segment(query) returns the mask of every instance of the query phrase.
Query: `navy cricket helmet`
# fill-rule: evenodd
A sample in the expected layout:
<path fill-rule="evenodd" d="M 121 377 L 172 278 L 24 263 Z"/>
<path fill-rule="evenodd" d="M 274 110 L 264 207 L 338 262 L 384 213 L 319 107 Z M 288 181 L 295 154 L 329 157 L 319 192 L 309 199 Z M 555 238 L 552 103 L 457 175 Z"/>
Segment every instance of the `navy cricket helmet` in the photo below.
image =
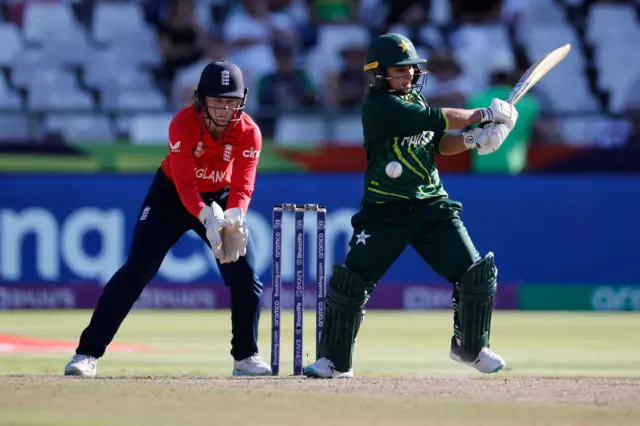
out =
<path fill-rule="evenodd" d="M 206 65 L 201 74 L 198 85 L 195 88 L 195 95 L 196 103 L 199 112 L 204 111 L 205 117 L 213 122 L 220 127 L 227 127 L 231 124 L 239 121 L 244 110 L 249 89 L 245 87 L 242 72 L 238 66 L 232 63 L 225 61 L 216 61 Z M 214 98 L 239 99 L 240 101 L 237 107 L 233 108 L 226 107 L 222 108 L 207 107 L 206 98 Z M 218 121 L 217 110 L 233 110 L 231 117 L 226 123 Z M 213 110 L 215 117 L 212 115 L 210 110 Z"/>

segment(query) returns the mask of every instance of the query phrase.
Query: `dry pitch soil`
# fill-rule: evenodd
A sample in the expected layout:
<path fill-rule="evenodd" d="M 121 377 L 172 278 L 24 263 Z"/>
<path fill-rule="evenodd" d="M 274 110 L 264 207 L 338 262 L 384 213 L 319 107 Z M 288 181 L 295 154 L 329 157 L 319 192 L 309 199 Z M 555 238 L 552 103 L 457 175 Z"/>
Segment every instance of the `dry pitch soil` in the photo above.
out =
<path fill-rule="evenodd" d="M 640 379 L 600 378 L 519 378 L 515 377 L 499 378 L 459 378 L 453 379 L 431 378 L 372 378 L 362 377 L 349 380 L 318 380 L 293 377 L 261 378 L 166 377 L 152 376 L 150 377 L 103 377 L 92 380 L 99 381 L 122 381 L 121 386 L 164 386 L 210 389 L 246 389 L 271 391 L 345 393 L 350 395 L 371 396 L 391 395 L 396 396 L 436 398 L 448 398 L 473 402 L 520 403 L 550 405 L 581 405 L 640 409 Z M 5 376 L 0 379 L 6 384 L 32 381 L 45 382 L 63 382 L 67 380 L 88 380 L 53 376 Z"/>

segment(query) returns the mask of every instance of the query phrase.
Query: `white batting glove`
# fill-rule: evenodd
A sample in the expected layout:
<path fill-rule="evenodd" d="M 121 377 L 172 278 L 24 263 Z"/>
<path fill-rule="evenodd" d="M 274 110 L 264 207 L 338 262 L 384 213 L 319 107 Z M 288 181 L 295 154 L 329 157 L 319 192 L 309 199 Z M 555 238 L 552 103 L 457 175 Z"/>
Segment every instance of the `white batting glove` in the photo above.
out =
<path fill-rule="evenodd" d="M 244 214 L 241 208 L 237 207 L 225 211 L 224 216 L 229 222 L 222 231 L 222 242 L 224 254 L 219 260 L 221 264 L 235 262 L 241 257 L 246 255 L 246 248 L 248 240 L 248 231 L 244 224 Z"/>
<path fill-rule="evenodd" d="M 464 143 L 468 149 L 472 149 L 476 148 L 480 146 L 478 142 L 479 137 L 483 130 L 482 128 L 476 127 L 462 134 Z"/>
<path fill-rule="evenodd" d="M 481 123 L 488 122 L 493 122 L 506 125 L 509 131 L 513 130 L 518 118 L 518 112 L 516 108 L 508 102 L 495 98 L 494 98 L 488 108 L 480 108 L 481 116 Z"/>
<path fill-rule="evenodd" d="M 219 259 L 224 256 L 223 248 L 223 244 L 221 232 L 223 227 L 231 225 L 231 221 L 225 218 L 222 208 L 214 201 L 211 206 L 212 207 L 206 206 L 199 212 L 198 218 L 205 227 L 206 231 L 206 236 L 211 246 L 213 252 L 216 258 Z"/>
<path fill-rule="evenodd" d="M 509 135 L 510 131 L 505 124 L 499 124 L 491 123 L 483 128 L 476 141 L 478 145 L 478 155 L 484 155 L 489 154 L 497 151 L 501 146 Z"/>

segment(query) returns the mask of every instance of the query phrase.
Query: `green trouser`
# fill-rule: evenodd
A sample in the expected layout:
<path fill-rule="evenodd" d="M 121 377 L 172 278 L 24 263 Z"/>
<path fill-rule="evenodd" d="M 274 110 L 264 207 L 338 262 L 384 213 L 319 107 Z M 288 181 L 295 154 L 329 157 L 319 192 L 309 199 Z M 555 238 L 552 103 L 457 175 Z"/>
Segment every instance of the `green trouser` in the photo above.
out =
<path fill-rule="evenodd" d="M 457 282 L 473 263 L 480 260 L 480 256 L 473 244 L 460 218 L 461 204 L 446 197 L 436 200 L 414 200 L 365 206 L 351 219 L 354 232 L 349 244 L 350 249 L 345 260 L 345 266 L 365 282 L 377 282 L 400 255 L 408 245 L 412 246 L 437 274 L 450 282 Z"/>
<path fill-rule="evenodd" d="M 460 281 L 468 281 L 468 269 L 481 259 L 460 219 L 461 204 L 447 198 L 435 200 L 414 200 L 364 206 L 351 220 L 354 232 L 349 244 L 350 249 L 343 265 L 334 266 L 328 289 L 324 331 L 317 357 L 326 357 L 332 361 L 339 372 L 351 369 L 353 351 L 358 331 L 364 316 L 366 302 L 375 288 L 376 284 L 408 245 L 412 246 L 432 268 L 437 273 L 452 284 L 452 306 L 454 310 L 454 334 L 462 337 L 458 308 L 459 286 Z M 474 305 L 470 314 L 474 315 L 477 309 Z"/>

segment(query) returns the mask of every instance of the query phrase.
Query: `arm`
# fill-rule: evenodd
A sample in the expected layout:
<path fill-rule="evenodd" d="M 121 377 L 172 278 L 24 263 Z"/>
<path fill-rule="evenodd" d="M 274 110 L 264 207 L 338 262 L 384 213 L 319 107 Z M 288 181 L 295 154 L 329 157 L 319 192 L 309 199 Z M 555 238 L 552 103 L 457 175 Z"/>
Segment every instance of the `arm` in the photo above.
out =
<path fill-rule="evenodd" d="M 206 205 L 199 193 L 197 183 L 197 179 L 195 173 L 195 165 L 192 152 L 192 148 L 196 142 L 196 137 L 190 130 L 185 123 L 174 119 L 171 123 L 169 129 L 169 144 L 171 172 L 177 191 L 184 206 L 191 214 L 198 218 L 202 210 Z"/>
<path fill-rule="evenodd" d="M 459 129 L 476 124 L 480 123 L 483 119 L 482 109 L 468 109 L 446 108 L 442 108 L 442 113 L 448 118 L 448 129 L 452 130 L 455 129 Z"/>
<path fill-rule="evenodd" d="M 243 141 L 234 159 L 233 170 L 231 180 L 227 206 L 227 210 L 235 208 L 241 208 L 244 214 L 247 212 L 251 199 L 254 188 L 255 179 L 260 152 L 262 145 L 262 134 L 257 126 L 244 136 Z"/>
<path fill-rule="evenodd" d="M 471 147 L 465 144 L 463 135 L 458 135 L 445 133 L 441 139 L 439 145 L 439 151 L 441 155 L 455 155 L 467 151 Z"/>

